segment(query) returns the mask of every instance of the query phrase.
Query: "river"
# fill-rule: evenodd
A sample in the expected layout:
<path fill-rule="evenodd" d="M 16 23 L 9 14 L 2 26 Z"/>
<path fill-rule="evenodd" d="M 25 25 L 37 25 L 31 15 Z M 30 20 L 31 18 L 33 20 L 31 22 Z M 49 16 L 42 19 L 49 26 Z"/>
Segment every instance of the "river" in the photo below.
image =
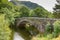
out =
<path fill-rule="evenodd" d="M 24 40 L 16 31 L 14 34 L 14 40 Z"/>

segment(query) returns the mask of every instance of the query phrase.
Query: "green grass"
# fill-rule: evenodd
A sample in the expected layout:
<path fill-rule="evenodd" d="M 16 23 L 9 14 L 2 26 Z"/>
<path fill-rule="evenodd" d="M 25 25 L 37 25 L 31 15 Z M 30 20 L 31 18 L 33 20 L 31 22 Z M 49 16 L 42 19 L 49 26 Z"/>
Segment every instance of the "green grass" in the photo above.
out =
<path fill-rule="evenodd" d="M 30 40 L 60 40 L 60 36 L 59 36 L 55 38 L 51 38 L 52 35 L 50 34 L 44 37 L 40 37 L 36 36 L 32 37 L 32 39 Z"/>

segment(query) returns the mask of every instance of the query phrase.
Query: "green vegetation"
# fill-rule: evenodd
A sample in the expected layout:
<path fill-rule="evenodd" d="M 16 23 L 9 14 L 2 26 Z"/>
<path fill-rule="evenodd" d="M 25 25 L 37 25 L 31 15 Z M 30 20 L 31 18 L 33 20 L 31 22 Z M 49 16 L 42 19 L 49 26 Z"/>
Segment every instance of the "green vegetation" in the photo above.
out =
<path fill-rule="evenodd" d="M 1 14 L 3 15 L 0 15 L 0 40 L 14 40 L 10 38 L 12 38 L 12 31 L 9 27 L 10 23 L 9 24 L 7 20 L 5 20 L 5 14 Z"/>
<path fill-rule="evenodd" d="M 47 11 L 47 10 L 44 9 L 44 8 L 36 4 L 37 6 L 33 8 L 33 7 L 30 6 L 28 7 L 28 5 L 27 6 L 26 5 L 23 5 L 23 6 L 19 4 L 19 5 L 14 5 L 14 3 L 11 2 L 8 2 L 8 0 L 0 0 L 0 40 L 13 40 L 13 34 L 15 30 L 11 29 L 11 28 L 13 28 L 14 26 L 11 26 L 11 25 L 14 25 L 14 22 L 15 22 L 15 18 L 20 18 L 20 17 L 43 17 L 43 18 L 60 18 L 59 13 L 60 13 L 60 11 L 59 12 L 56 12 L 56 9 L 60 9 L 60 5 L 56 5 L 55 11 L 53 13 Z M 53 25 L 54 31 L 51 30 L 51 28 L 52 26 L 50 25 L 50 23 L 47 23 L 47 25 L 46 25 L 46 29 L 45 29 L 46 30 L 46 34 L 45 34 L 46 36 L 43 36 L 44 40 L 52 39 L 52 38 L 57 37 L 58 35 L 60 35 L 60 21 L 57 21 L 53 23 L 54 25 Z M 39 34 L 37 36 L 38 39 L 37 40 L 41 39 L 41 36 Z M 28 28 L 26 28 L 26 30 L 30 31 L 28 26 Z M 33 28 L 33 31 L 36 31 L 37 32 L 36 29 Z M 21 32 L 24 31 L 23 29 Z M 51 31 L 53 32 L 51 33 Z M 29 33 L 28 34 L 29 35 Z M 15 2 L 16 2 L 16 1 Z M 31 5 L 32 5 L 32 4 Z M 57 14 L 56 14 L 57 13 Z M 31 27 L 32 28 L 32 27 Z M 38 36 L 39 35 L 39 36 Z"/>
<path fill-rule="evenodd" d="M 54 32 L 53 33 L 54 37 L 58 37 L 56 36 L 60 35 L 60 21 L 56 21 L 54 24 Z"/>
<path fill-rule="evenodd" d="M 47 34 L 51 33 L 51 27 L 50 23 L 48 23 L 45 28 Z"/>
<path fill-rule="evenodd" d="M 54 10 L 53 14 L 55 18 L 60 18 L 60 3 L 58 1 L 57 3 L 59 4 L 56 4 Z"/>
<path fill-rule="evenodd" d="M 14 19 L 19 13 L 15 11 L 15 8 L 12 8 L 15 6 L 13 4 L 4 0 L 3 1 L 1 0 L 0 7 L 0 40 L 13 40 L 13 34 L 14 32 L 11 28 L 10 30 L 10 25 L 15 23 L 14 22 L 15 19 Z M 4 3 L 5 2 L 7 3 Z M 12 5 L 11 6 L 11 4 L 12 4 Z"/>
<path fill-rule="evenodd" d="M 30 11 L 27 7 L 23 6 L 22 6 L 19 11 L 21 12 L 20 16 L 21 15 L 20 17 L 29 17 L 29 13 Z"/>

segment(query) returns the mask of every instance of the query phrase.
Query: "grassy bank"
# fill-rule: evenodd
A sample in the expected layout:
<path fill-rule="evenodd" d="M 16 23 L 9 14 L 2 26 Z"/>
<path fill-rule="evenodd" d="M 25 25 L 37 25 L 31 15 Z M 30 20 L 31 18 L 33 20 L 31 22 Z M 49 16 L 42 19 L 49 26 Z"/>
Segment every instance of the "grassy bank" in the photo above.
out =
<path fill-rule="evenodd" d="M 32 37 L 32 39 L 30 40 L 60 40 L 60 35 L 56 38 L 51 38 L 53 39 L 46 37 L 39 37 L 35 36 L 37 37 Z M 49 37 L 50 37 L 50 36 L 49 35 Z"/>

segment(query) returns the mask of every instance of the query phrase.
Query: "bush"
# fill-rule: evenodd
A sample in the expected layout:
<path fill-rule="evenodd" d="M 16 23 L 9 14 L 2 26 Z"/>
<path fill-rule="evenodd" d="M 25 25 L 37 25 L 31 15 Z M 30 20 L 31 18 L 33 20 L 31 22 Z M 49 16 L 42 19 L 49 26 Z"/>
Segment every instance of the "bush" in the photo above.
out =
<path fill-rule="evenodd" d="M 53 27 L 54 26 L 50 25 L 50 23 L 47 23 L 46 27 L 45 28 L 47 34 L 50 33 L 52 33 L 53 29 Z"/>
<path fill-rule="evenodd" d="M 53 36 L 56 37 L 60 34 L 60 21 L 55 21 L 53 25 L 54 25 L 54 29 Z"/>
<path fill-rule="evenodd" d="M 12 31 L 9 27 L 9 25 L 8 21 L 4 20 L 4 16 L 6 15 L 3 14 L 1 15 L 0 16 L 0 40 L 12 40 L 11 37 L 12 39 L 12 34 L 11 36 Z"/>

